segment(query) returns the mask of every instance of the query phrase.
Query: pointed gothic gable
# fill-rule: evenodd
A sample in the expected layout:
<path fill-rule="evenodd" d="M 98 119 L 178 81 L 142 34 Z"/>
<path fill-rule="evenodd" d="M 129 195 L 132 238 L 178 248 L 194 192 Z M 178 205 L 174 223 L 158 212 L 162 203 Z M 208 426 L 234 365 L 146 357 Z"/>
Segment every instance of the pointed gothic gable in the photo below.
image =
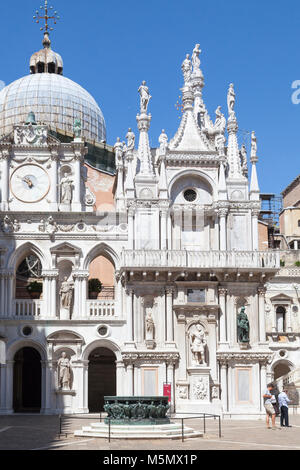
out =
<path fill-rule="evenodd" d="M 193 113 L 188 111 L 189 112 L 184 113 L 180 126 L 173 139 L 170 141 L 169 146 L 170 151 L 174 150 L 187 151 L 185 150 L 201 152 L 214 151 L 216 150 L 210 147 L 209 142 L 205 135 L 200 131 L 197 124 Z"/>

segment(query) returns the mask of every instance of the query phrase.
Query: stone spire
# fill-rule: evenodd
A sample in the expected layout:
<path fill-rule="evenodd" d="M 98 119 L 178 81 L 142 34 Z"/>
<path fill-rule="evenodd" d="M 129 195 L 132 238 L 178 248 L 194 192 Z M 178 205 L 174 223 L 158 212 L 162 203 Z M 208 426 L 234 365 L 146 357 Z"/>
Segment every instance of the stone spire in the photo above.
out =
<path fill-rule="evenodd" d="M 192 62 L 193 70 L 191 76 L 191 85 L 194 96 L 194 114 L 197 121 L 204 122 L 204 117 L 206 110 L 202 97 L 202 90 L 204 86 L 204 77 L 200 67 L 201 62 L 199 57 L 201 52 L 199 44 L 196 44 L 192 56 Z"/>
<path fill-rule="evenodd" d="M 257 202 L 260 198 L 259 197 L 260 191 L 259 187 L 257 174 L 256 165 L 258 161 L 257 152 L 257 142 L 255 134 L 253 130 L 251 137 L 251 156 L 250 161 L 252 165 L 251 177 L 250 188 L 250 199 L 253 200 L 257 200 Z"/>
<path fill-rule="evenodd" d="M 238 126 L 236 115 L 234 110 L 235 102 L 235 98 L 234 85 L 230 84 L 228 92 L 227 99 L 228 112 L 229 116 L 227 125 L 228 137 L 228 146 L 227 155 L 229 167 L 229 175 L 228 175 L 230 179 L 239 179 L 243 178 L 241 167 L 240 159 L 240 155 L 237 136 Z"/>
<path fill-rule="evenodd" d="M 151 118 L 151 114 L 147 114 L 148 105 L 151 98 L 150 92 L 144 80 L 138 91 L 140 95 L 140 113 L 136 116 L 138 128 L 140 132 L 139 142 L 138 149 L 138 157 L 140 164 L 136 178 L 136 180 L 153 180 L 155 177 L 155 175 L 149 141 L 148 131 L 150 127 Z"/>

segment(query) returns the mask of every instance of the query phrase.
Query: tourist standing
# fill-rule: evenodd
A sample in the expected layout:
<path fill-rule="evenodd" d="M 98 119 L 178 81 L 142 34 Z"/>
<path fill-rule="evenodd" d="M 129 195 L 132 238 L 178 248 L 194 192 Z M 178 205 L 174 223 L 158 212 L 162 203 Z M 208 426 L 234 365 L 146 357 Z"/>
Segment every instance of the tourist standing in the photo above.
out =
<path fill-rule="evenodd" d="M 278 396 L 279 403 L 281 414 L 280 421 L 280 425 L 283 427 L 291 427 L 289 424 L 288 408 L 288 404 L 289 404 L 291 400 L 288 397 L 286 388 L 284 388 L 280 394 Z"/>
<path fill-rule="evenodd" d="M 263 396 L 264 400 L 264 404 L 266 412 L 266 420 L 267 428 L 270 429 L 276 429 L 275 421 L 276 417 L 276 413 L 271 401 L 273 393 L 272 392 L 273 388 L 273 384 L 269 383 L 265 392 Z M 272 426 L 270 426 L 270 415 L 272 422 Z"/>

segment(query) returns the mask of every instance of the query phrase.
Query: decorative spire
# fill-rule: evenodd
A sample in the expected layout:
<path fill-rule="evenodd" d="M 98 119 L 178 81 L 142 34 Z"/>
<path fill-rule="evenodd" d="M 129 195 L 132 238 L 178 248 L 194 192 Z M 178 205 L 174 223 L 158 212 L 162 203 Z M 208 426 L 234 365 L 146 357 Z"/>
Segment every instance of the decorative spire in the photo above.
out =
<path fill-rule="evenodd" d="M 228 92 L 227 99 L 228 112 L 229 116 L 227 125 L 228 135 L 228 146 L 227 155 L 229 166 L 229 178 L 234 179 L 243 179 L 241 168 L 240 155 L 237 136 L 238 126 L 236 115 L 234 110 L 235 102 L 235 95 L 234 88 L 233 84 L 230 84 Z"/>
<path fill-rule="evenodd" d="M 136 179 L 151 179 L 155 178 L 155 174 L 153 166 L 152 157 L 150 149 L 148 131 L 150 127 L 151 118 L 151 114 L 147 114 L 148 105 L 151 98 L 148 88 L 144 80 L 138 90 L 140 96 L 140 114 L 138 114 L 136 118 L 138 127 L 140 134 L 138 150 L 138 157 L 140 161 L 140 165 L 139 172 Z"/>
<path fill-rule="evenodd" d="M 258 162 L 257 151 L 257 141 L 254 130 L 251 135 L 251 156 L 250 161 L 252 165 L 251 177 L 250 188 L 250 199 L 253 200 L 259 200 L 259 195 L 260 191 L 258 183 L 258 179 L 257 175 L 256 164 Z"/>

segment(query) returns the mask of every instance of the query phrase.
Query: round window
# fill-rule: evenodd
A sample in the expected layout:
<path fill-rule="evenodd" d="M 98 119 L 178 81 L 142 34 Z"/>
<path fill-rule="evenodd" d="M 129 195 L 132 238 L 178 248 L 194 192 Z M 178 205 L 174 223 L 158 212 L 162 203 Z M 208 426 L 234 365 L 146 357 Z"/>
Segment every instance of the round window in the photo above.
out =
<path fill-rule="evenodd" d="M 281 357 L 285 357 L 287 354 L 288 353 L 284 350 L 280 350 L 279 353 L 279 354 Z"/>
<path fill-rule="evenodd" d="M 32 333 L 32 328 L 29 326 L 25 326 L 22 330 L 23 335 L 26 336 L 30 336 Z"/>
<path fill-rule="evenodd" d="M 197 199 L 197 195 L 196 191 L 192 189 L 189 189 L 184 192 L 184 196 L 185 200 L 189 202 L 193 202 Z"/>
<path fill-rule="evenodd" d="M 98 328 L 98 332 L 100 336 L 106 336 L 108 331 L 107 327 L 105 326 L 101 326 Z"/>

